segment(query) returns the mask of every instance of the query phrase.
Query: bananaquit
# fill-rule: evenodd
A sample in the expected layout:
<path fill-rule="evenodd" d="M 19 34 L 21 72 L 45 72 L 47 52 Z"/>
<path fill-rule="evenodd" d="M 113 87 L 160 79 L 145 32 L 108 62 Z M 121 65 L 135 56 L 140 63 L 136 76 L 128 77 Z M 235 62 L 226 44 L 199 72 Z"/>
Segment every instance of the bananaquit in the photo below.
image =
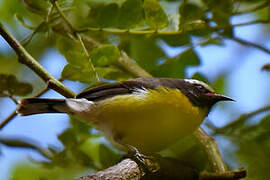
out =
<path fill-rule="evenodd" d="M 82 121 L 92 125 L 103 133 L 112 143 L 118 149 L 130 152 L 130 147 L 134 147 L 140 152 L 148 154 L 158 152 L 162 150 L 183 137 L 192 133 L 196 130 L 207 115 L 214 104 L 220 101 L 232 101 L 232 99 L 223 95 L 217 94 L 206 84 L 197 80 L 185 79 L 159 78 L 139 78 L 121 82 L 115 82 L 110 84 L 98 86 L 81 93 L 76 98 L 58 99 L 28 98 L 21 100 L 17 110 L 18 113 L 23 116 L 42 113 L 67 113 L 75 116 Z"/>

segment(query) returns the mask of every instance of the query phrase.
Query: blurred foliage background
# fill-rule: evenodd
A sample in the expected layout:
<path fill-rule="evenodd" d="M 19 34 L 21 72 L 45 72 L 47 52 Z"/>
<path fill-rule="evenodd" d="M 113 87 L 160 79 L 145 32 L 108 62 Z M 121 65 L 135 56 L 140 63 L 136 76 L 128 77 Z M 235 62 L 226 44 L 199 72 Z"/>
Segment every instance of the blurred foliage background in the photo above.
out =
<path fill-rule="evenodd" d="M 224 158 L 229 167 L 234 168 L 242 166 L 248 170 L 248 179 L 261 180 L 270 177 L 270 119 L 269 112 L 270 96 L 269 85 L 270 35 L 269 23 L 270 19 L 270 4 L 268 0 L 117 0 L 60 0 L 56 1 L 52 0 L 0 0 L 0 21 L 20 41 L 30 54 L 34 57 L 53 75 L 77 93 L 88 87 L 101 83 L 123 80 L 136 77 L 118 60 L 125 57 L 139 65 L 152 75 L 156 77 L 195 78 L 211 84 L 218 92 L 226 94 L 236 99 L 236 103 L 224 103 L 217 106 L 201 126 L 217 139 Z M 51 90 L 46 91 L 46 84 L 27 67 L 19 63 L 15 53 L 4 40 L 0 37 L 0 116 L 1 120 L 0 139 L 0 179 L 71 179 L 93 171 L 109 167 L 121 159 L 121 154 L 106 141 L 99 132 L 73 118 L 66 115 L 39 115 L 28 117 L 17 117 L 14 111 L 16 107 L 15 103 L 22 97 L 31 97 L 39 95 L 46 97 L 62 97 Z M 10 123 L 4 123 L 11 119 Z"/>

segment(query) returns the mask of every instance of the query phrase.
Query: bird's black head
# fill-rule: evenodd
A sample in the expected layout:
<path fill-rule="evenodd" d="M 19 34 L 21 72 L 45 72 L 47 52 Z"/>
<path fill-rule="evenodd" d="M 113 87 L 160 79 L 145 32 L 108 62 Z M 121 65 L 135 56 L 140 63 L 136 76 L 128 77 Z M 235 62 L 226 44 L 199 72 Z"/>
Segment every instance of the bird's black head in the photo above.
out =
<path fill-rule="evenodd" d="M 187 79 L 183 80 L 184 85 L 182 89 L 181 87 L 182 92 L 187 96 L 193 105 L 201 107 L 208 107 L 209 109 L 216 103 L 220 101 L 234 101 L 234 100 L 226 96 L 215 93 L 213 89 L 205 83 L 202 82 L 197 80 L 190 79 Z"/>

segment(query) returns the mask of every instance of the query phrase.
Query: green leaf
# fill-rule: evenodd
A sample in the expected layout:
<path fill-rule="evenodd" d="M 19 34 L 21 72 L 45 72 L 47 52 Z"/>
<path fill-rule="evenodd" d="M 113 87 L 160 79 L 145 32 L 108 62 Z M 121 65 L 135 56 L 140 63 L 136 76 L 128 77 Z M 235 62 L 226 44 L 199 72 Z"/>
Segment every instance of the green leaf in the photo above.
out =
<path fill-rule="evenodd" d="M 202 7 L 200 7 L 197 5 L 189 2 L 183 1 L 183 2 L 179 7 L 180 21 L 179 25 L 179 29 L 192 29 L 196 23 L 200 22 L 200 21 L 204 22 L 205 16 L 205 12 Z"/>
<path fill-rule="evenodd" d="M 116 46 L 108 44 L 109 45 L 103 45 L 93 50 L 90 55 L 92 62 L 95 66 L 98 66 L 103 67 L 111 65 L 118 60 L 120 56 L 120 52 L 118 48 Z"/>
<path fill-rule="evenodd" d="M 118 27 L 120 28 L 127 29 L 138 27 L 144 24 L 143 11 L 144 11 L 143 7 L 143 3 L 142 0 L 126 0 L 122 5 L 120 9 L 120 13 L 118 21 L 119 23 Z"/>
<path fill-rule="evenodd" d="M 225 91 L 225 79 L 224 75 L 222 75 L 218 77 L 212 85 L 212 86 L 216 92 L 221 93 L 219 94 L 223 94 Z"/>
<path fill-rule="evenodd" d="M 110 80 L 114 80 L 121 81 L 126 80 L 132 78 L 132 75 L 127 72 L 124 71 L 116 67 L 112 66 L 113 67 L 96 67 L 96 70 L 99 75 L 100 76 L 104 78 L 105 79 Z"/>
<path fill-rule="evenodd" d="M 74 51 L 81 52 L 83 53 L 82 49 L 79 43 L 73 39 L 61 36 L 59 36 L 57 40 L 56 46 L 60 53 L 64 55 L 68 52 L 70 51 Z"/>
<path fill-rule="evenodd" d="M 135 36 L 131 39 L 130 46 L 129 50 L 130 50 L 129 54 L 131 57 L 133 59 L 143 68 L 147 71 L 151 73 L 156 67 L 158 59 L 166 57 L 164 52 L 163 51 L 158 45 L 155 38 L 148 38 Z"/>
<path fill-rule="evenodd" d="M 195 66 L 200 64 L 200 60 L 198 56 L 194 50 L 193 49 L 189 49 L 185 51 L 178 56 L 173 58 L 168 59 L 155 70 L 154 75 L 155 76 L 165 77 L 180 78 L 184 78 L 185 76 L 185 68 L 188 66 Z"/>
<path fill-rule="evenodd" d="M 64 55 L 69 64 L 66 65 L 63 70 L 61 76 L 62 78 L 67 79 L 74 81 L 79 81 L 85 83 L 91 83 L 95 81 L 95 73 L 91 70 L 90 63 L 91 63 L 89 58 L 87 58 L 80 45 L 77 41 L 67 38 L 59 38 L 57 45 L 58 50 Z"/>
<path fill-rule="evenodd" d="M 224 30 L 223 35 L 228 36 L 233 36 L 233 30 L 230 24 L 230 19 L 233 12 L 234 5 L 233 0 L 225 0 L 227 1 L 219 0 L 203 0 L 203 1 L 208 7 L 212 12 L 212 18 L 215 23 L 221 28 Z"/>
<path fill-rule="evenodd" d="M 13 75 L 4 74 L 0 74 L 0 91 L 1 95 L 5 94 L 10 95 L 24 96 L 32 92 L 33 89 L 31 84 L 22 82 L 19 82 L 15 76 Z"/>
<path fill-rule="evenodd" d="M 171 46 L 179 46 L 188 45 L 190 42 L 190 37 L 187 33 L 183 33 L 183 34 L 176 35 L 160 36 L 159 37 Z"/>
<path fill-rule="evenodd" d="M 191 78 L 194 79 L 196 79 L 200 81 L 204 82 L 208 84 L 210 84 L 209 80 L 202 74 L 197 72 L 198 73 L 193 74 Z"/>
<path fill-rule="evenodd" d="M 100 161 L 100 154 L 99 156 L 100 150 L 100 138 L 98 137 L 93 137 L 89 138 L 85 141 L 79 146 L 79 149 L 89 157 L 91 158 L 97 167 L 102 168 L 102 165 Z"/>
<path fill-rule="evenodd" d="M 145 0 L 144 3 L 144 9 L 146 21 L 147 25 L 154 29 L 161 29 L 167 26 L 169 22 L 166 14 L 162 8 L 157 0 Z"/>
<path fill-rule="evenodd" d="M 89 23 L 91 24 L 89 25 L 100 27 L 102 28 L 107 27 L 117 27 L 118 23 L 119 23 L 118 21 L 120 9 L 118 4 L 114 3 L 107 4 L 101 3 L 96 4 L 98 5 L 92 6 L 91 5 L 91 10 L 89 15 L 90 19 Z"/>
<path fill-rule="evenodd" d="M 85 56 L 82 52 L 76 51 L 66 51 L 65 56 L 66 59 L 68 63 L 69 63 L 74 66 L 78 67 L 82 67 L 87 66 L 87 65 L 89 62 L 89 61 L 86 56 L 86 54 Z"/>
<path fill-rule="evenodd" d="M 24 2 L 27 6 L 30 11 L 37 14 L 43 15 L 47 14 L 48 8 L 49 8 L 49 4 L 48 1 L 40 0 L 24 0 Z"/>
<path fill-rule="evenodd" d="M 90 71 L 90 66 L 88 69 L 88 66 L 82 67 L 75 66 L 71 64 L 67 64 L 64 68 L 61 75 L 62 78 L 67 79 L 74 81 L 79 81 L 85 83 L 89 83 L 93 82 L 95 74 L 93 74 L 95 73 Z"/>
<path fill-rule="evenodd" d="M 16 19 L 21 23 L 21 25 L 31 30 L 34 30 L 35 28 L 36 27 L 29 26 L 24 20 L 23 16 L 19 14 L 15 14 Z"/>

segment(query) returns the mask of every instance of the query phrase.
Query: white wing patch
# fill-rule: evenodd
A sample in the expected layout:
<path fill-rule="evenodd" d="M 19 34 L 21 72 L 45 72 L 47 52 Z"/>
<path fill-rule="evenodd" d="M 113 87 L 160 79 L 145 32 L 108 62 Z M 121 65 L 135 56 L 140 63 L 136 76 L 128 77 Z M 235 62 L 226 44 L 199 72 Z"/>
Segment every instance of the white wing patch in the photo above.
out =
<path fill-rule="evenodd" d="M 199 84 L 206 88 L 207 89 L 212 92 L 214 92 L 214 89 L 212 88 L 207 84 L 201 81 L 194 79 L 185 79 L 183 80 L 192 84 Z"/>
<path fill-rule="evenodd" d="M 70 111 L 74 113 L 87 112 L 89 112 L 92 107 L 94 103 L 94 102 L 88 100 L 83 98 L 81 99 L 75 99 L 69 98 L 71 99 L 66 99 L 66 103 Z"/>
<path fill-rule="evenodd" d="M 142 87 L 141 88 L 137 88 L 133 89 L 133 93 L 131 93 L 137 96 L 142 98 L 146 97 L 146 96 L 149 92 L 146 88 Z"/>

